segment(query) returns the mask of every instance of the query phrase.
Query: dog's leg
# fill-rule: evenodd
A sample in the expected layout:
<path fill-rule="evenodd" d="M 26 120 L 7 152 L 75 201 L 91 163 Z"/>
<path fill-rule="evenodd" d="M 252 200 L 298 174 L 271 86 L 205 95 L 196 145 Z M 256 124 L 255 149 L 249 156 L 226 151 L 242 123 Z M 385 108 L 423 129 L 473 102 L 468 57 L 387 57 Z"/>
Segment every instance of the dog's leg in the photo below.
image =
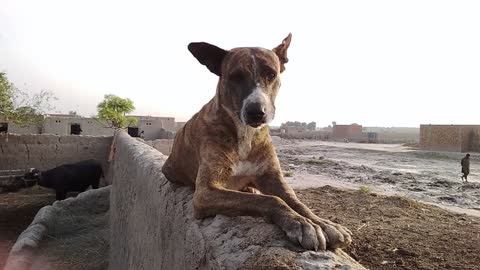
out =
<path fill-rule="evenodd" d="M 220 214 L 231 216 L 249 215 L 252 216 L 262 216 L 276 224 L 280 227 L 293 242 L 297 242 L 306 249 L 315 250 L 326 250 L 326 240 L 319 225 L 293 211 L 283 200 L 278 197 L 260 194 L 255 194 L 226 189 L 220 184 L 226 181 L 229 176 L 225 169 L 216 169 L 209 166 L 205 166 L 200 169 L 197 177 L 196 188 L 194 195 L 194 211 L 195 217 L 199 219 Z"/>
<path fill-rule="evenodd" d="M 231 216 L 239 216 L 243 215 L 258 216 L 262 216 L 276 224 L 282 229 L 293 242 L 298 242 L 303 248 L 313 250 L 326 250 L 326 240 L 320 227 L 306 218 L 293 211 L 287 204 L 278 197 L 230 190 L 219 188 L 211 188 L 207 191 L 199 192 L 195 192 L 194 199 L 194 210 L 196 218 L 203 218 L 220 214 Z"/>
<path fill-rule="evenodd" d="M 298 199 L 294 191 L 288 185 L 283 178 L 280 171 L 276 172 L 267 173 L 257 178 L 255 185 L 263 194 L 266 194 L 280 197 L 284 201 L 296 212 L 304 217 L 308 218 L 321 227 L 326 239 L 328 248 L 341 248 L 347 246 L 351 243 L 351 232 L 346 228 L 340 225 L 325 219 L 321 219 L 316 215 Z"/>

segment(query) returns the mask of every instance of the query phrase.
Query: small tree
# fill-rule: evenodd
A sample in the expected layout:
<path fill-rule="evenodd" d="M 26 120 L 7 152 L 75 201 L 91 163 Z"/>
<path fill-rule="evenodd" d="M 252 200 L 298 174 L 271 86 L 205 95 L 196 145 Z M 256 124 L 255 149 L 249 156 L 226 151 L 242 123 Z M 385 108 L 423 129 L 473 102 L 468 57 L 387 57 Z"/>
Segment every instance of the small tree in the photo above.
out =
<path fill-rule="evenodd" d="M 121 98 L 115 95 L 108 94 L 104 96 L 104 100 L 99 104 L 97 105 L 98 113 L 98 119 L 107 122 L 110 128 L 119 129 L 127 127 L 133 125 L 137 125 L 137 119 L 134 117 L 127 117 L 126 114 L 131 113 L 135 108 L 133 104 L 133 101 L 128 98 Z"/>
<path fill-rule="evenodd" d="M 316 122 L 311 122 L 307 124 L 307 129 L 310 130 L 314 131 L 316 128 Z"/>
<path fill-rule="evenodd" d="M 13 92 L 14 86 L 8 80 L 5 73 L 0 73 L 0 114 L 4 116 L 5 118 L 12 110 L 13 112 Z"/>
<path fill-rule="evenodd" d="M 0 73 L 0 116 L 4 121 L 8 121 L 21 126 L 26 126 L 32 124 L 40 124 L 42 120 L 42 116 L 47 110 L 51 110 L 54 108 L 51 104 L 52 100 L 57 100 L 51 92 L 44 90 L 36 94 L 30 95 L 19 89 L 12 83 L 8 79 L 5 73 Z"/>

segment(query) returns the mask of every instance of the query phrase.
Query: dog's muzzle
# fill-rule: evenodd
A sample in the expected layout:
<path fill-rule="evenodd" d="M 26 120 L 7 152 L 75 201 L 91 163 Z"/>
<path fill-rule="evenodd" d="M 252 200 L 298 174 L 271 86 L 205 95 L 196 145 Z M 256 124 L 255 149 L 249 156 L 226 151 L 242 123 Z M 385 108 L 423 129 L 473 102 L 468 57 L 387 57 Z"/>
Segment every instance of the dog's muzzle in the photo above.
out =
<path fill-rule="evenodd" d="M 266 108 L 263 104 L 255 102 L 256 103 L 250 103 L 246 106 L 245 111 L 245 116 L 246 124 L 255 128 L 261 126 L 261 125 L 266 123 Z"/>

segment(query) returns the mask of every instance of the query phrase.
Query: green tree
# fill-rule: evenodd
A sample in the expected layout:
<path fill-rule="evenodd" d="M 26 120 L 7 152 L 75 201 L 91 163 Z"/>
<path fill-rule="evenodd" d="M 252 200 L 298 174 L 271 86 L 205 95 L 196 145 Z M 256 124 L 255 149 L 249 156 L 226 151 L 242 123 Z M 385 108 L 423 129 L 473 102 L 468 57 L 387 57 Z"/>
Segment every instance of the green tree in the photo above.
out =
<path fill-rule="evenodd" d="M 314 131 L 316 128 L 316 122 L 311 122 L 307 124 L 307 129 L 310 130 Z"/>
<path fill-rule="evenodd" d="M 13 84 L 9 82 L 7 78 L 5 73 L 0 73 L 0 115 L 1 115 L 5 118 L 9 118 L 14 110 L 13 104 L 14 88 Z"/>
<path fill-rule="evenodd" d="M 9 81 L 5 73 L 0 73 L 0 118 L 6 121 L 23 126 L 34 124 L 38 124 L 43 120 L 42 116 L 47 110 L 51 110 L 54 108 L 51 102 L 56 99 L 51 92 L 44 90 L 32 95 L 28 95 L 26 92 L 22 91 Z"/>
<path fill-rule="evenodd" d="M 128 98 L 121 98 L 115 95 L 108 94 L 104 96 L 104 100 L 99 104 L 97 105 L 98 115 L 98 119 L 107 122 L 110 128 L 118 129 L 123 128 L 137 124 L 137 119 L 134 117 L 127 117 L 126 114 L 131 113 L 135 108 L 132 100 Z"/>

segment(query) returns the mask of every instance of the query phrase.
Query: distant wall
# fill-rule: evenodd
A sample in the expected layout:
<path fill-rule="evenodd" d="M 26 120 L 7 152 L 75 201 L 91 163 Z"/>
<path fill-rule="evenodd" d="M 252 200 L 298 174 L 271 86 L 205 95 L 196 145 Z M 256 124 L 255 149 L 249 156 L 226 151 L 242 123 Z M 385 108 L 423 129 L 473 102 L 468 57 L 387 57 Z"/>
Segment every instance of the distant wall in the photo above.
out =
<path fill-rule="evenodd" d="M 107 160 L 110 149 L 111 142 L 113 137 L 103 137 L 64 135 L 65 136 L 49 135 L 18 135 L 10 134 L 8 135 L 0 135 L 0 170 L 26 169 L 32 167 L 40 169 L 49 169 L 66 163 L 70 163 L 88 159 L 95 159 L 103 162 L 105 171 L 107 167 Z"/>
<path fill-rule="evenodd" d="M 0 117 L 0 134 L 3 132 L 2 125 L 7 125 L 7 132 L 11 134 L 41 134 L 64 135 L 72 135 L 72 125 L 79 125 L 81 130 L 81 135 L 100 136 L 113 136 L 114 131 L 106 122 L 93 118 L 88 118 L 72 115 L 48 115 L 40 117 L 42 121 L 34 125 L 21 126 L 10 123 Z M 175 118 L 171 117 L 137 116 L 132 116 L 138 119 L 137 125 L 133 127 L 138 128 L 138 136 L 142 132 L 142 136 L 145 140 L 166 139 L 170 139 L 174 137 L 175 132 L 185 124 L 184 122 L 175 123 Z"/>
<path fill-rule="evenodd" d="M 151 146 L 162 153 L 162 154 L 169 155 L 171 152 L 173 144 L 174 139 L 156 139 L 158 140 L 146 141 L 145 142 L 145 143 Z"/>
<path fill-rule="evenodd" d="M 294 132 L 286 133 L 288 132 L 282 133 L 276 133 L 272 132 L 271 135 L 279 136 L 279 137 L 287 139 L 304 139 L 325 140 L 331 140 L 333 135 L 329 132 L 319 131 L 301 131 L 299 132 Z"/>
<path fill-rule="evenodd" d="M 347 138 L 352 142 L 356 142 L 365 143 L 369 142 L 380 143 L 400 143 L 415 142 L 419 142 L 419 134 L 410 133 L 392 132 L 373 132 L 377 134 L 374 140 L 369 140 L 368 133 L 364 132 L 352 134 L 349 136 L 341 137 L 334 137 L 332 132 L 316 130 L 317 131 L 301 131 L 294 133 L 284 133 L 276 131 L 271 131 L 271 135 L 278 136 L 282 138 L 289 139 L 311 139 L 316 140 L 339 141 L 344 141 L 345 138 Z"/>
<path fill-rule="evenodd" d="M 419 141 L 419 134 L 412 133 L 392 132 L 378 132 L 376 137 L 377 139 L 376 143 L 401 143 L 414 142 L 418 143 Z"/>
<path fill-rule="evenodd" d="M 174 131 L 176 132 L 182 128 L 183 128 L 183 126 L 187 123 L 185 122 L 175 122 L 175 129 Z"/>
<path fill-rule="evenodd" d="M 480 126 L 464 126 L 462 129 L 462 152 L 480 152 Z"/>
<path fill-rule="evenodd" d="M 17 134 L 38 134 L 41 132 L 41 128 L 39 125 L 35 124 L 27 125 L 28 126 L 23 126 L 11 124 L 9 124 L 8 127 L 8 133 Z"/>
<path fill-rule="evenodd" d="M 0 134 L 4 133 L 6 132 L 2 129 L 6 127 L 7 130 L 6 133 L 17 134 L 38 134 L 41 132 L 42 126 L 40 119 L 39 118 L 39 123 L 30 124 L 26 125 L 21 125 L 15 124 L 5 120 L 4 118 L 0 116 Z"/>
<path fill-rule="evenodd" d="M 218 216 L 202 220 L 193 219 L 193 188 L 175 185 L 169 182 L 162 173 L 161 169 L 167 157 L 144 143 L 129 136 L 123 132 L 119 132 L 115 141 L 115 152 L 112 165 L 112 185 L 110 201 L 110 231 L 111 235 L 109 269 L 114 270 L 141 269 L 186 269 L 209 270 L 226 269 L 233 270 L 241 268 L 245 269 L 365 269 L 340 250 L 335 253 L 329 251 L 325 252 L 302 251 L 292 245 L 284 234 L 277 226 L 265 222 L 263 218 Z"/>
<path fill-rule="evenodd" d="M 96 120 L 91 118 L 73 117 L 46 117 L 44 121 L 42 134 L 71 135 L 71 124 L 79 124 L 82 130 L 81 135 L 104 136 L 113 136 L 114 132 L 114 129 L 106 127 L 107 125 Z"/>
<path fill-rule="evenodd" d="M 442 151 L 465 152 L 469 151 L 480 152 L 480 125 L 420 125 L 420 149 L 425 150 Z"/>
<path fill-rule="evenodd" d="M 138 116 L 134 116 L 137 117 L 139 130 L 144 132 L 144 140 L 151 140 L 163 138 L 166 138 L 166 131 L 172 133 L 176 131 L 176 126 L 174 117 L 160 117 Z"/>
<path fill-rule="evenodd" d="M 332 134 L 334 139 L 339 139 L 343 140 L 343 139 L 347 138 L 351 140 L 354 138 L 361 137 L 362 135 L 362 125 L 352 124 L 350 125 L 334 125 Z"/>

